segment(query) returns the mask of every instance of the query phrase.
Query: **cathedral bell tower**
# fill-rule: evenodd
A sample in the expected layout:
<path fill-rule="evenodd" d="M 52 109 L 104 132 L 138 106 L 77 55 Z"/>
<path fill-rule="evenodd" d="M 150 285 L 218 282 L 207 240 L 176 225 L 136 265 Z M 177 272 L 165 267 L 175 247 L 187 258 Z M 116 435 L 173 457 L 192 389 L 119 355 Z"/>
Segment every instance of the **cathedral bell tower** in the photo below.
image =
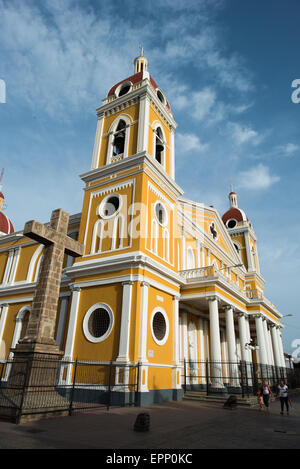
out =
<path fill-rule="evenodd" d="M 230 209 L 221 217 L 232 239 L 233 243 L 241 258 L 248 272 L 254 272 L 259 273 L 259 263 L 256 242 L 256 237 L 251 223 L 243 210 L 238 207 L 237 195 L 234 191 L 230 191 L 229 196 Z"/>
<path fill-rule="evenodd" d="M 144 151 L 156 161 L 172 180 L 175 174 L 174 155 L 174 134 L 176 126 L 169 104 L 163 92 L 157 85 L 148 72 L 148 60 L 143 54 L 143 47 L 141 53 L 134 61 L 134 74 L 114 85 L 109 91 L 101 106 L 97 110 L 98 121 L 91 169 L 95 169 L 121 161 L 134 156 Z"/>

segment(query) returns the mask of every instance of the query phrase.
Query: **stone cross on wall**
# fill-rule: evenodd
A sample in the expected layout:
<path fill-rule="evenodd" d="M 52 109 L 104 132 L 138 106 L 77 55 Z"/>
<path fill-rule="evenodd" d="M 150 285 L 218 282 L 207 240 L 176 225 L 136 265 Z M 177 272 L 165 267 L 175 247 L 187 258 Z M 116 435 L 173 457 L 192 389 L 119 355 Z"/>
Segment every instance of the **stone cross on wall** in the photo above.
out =
<path fill-rule="evenodd" d="M 84 250 L 84 246 L 80 243 L 67 236 L 67 232 L 69 219 L 69 214 L 60 208 L 51 213 L 50 227 L 36 221 L 30 221 L 25 224 L 24 231 L 24 235 L 45 245 L 44 254 L 41 265 L 36 289 L 28 324 L 24 338 L 20 341 L 20 345 L 30 344 L 32 345 L 57 346 L 54 335 L 55 329 L 63 263 L 65 253 L 74 257 L 83 255 Z"/>

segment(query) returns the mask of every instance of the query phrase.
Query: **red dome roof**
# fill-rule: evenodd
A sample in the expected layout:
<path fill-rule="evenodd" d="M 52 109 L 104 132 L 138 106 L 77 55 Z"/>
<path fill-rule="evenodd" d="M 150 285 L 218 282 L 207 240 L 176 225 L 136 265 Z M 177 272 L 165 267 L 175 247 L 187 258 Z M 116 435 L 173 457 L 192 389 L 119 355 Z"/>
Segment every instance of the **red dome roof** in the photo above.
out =
<path fill-rule="evenodd" d="M 2 212 L 0 212 L 0 233 L 9 234 L 14 233 L 14 228 L 12 223 L 8 217 Z"/>
<path fill-rule="evenodd" d="M 133 85 L 142 81 L 143 77 L 143 72 L 139 72 L 119 82 L 112 87 L 109 91 L 107 96 L 109 97 L 114 95 L 115 92 L 119 85 L 120 85 L 123 83 L 128 81 L 132 83 Z M 150 82 L 152 86 L 155 90 L 159 88 L 158 87 L 157 85 L 150 75 L 149 74 L 150 80 Z M 166 104 L 168 108 L 169 110 L 170 108 L 170 107 L 168 102 L 166 99 Z"/>
<path fill-rule="evenodd" d="M 226 224 L 228 220 L 233 219 L 237 221 L 238 222 L 244 221 L 248 221 L 248 219 L 242 209 L 231 207 L 222 217 L 222 221 L 223 219 L 224 224 Z"/>

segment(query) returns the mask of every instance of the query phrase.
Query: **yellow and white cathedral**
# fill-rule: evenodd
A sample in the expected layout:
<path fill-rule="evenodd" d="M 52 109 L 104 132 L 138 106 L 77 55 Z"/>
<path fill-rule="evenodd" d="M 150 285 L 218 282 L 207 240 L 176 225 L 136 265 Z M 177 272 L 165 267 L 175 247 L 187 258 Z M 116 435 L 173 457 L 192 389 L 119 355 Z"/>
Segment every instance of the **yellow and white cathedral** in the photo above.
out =
<path fill-rule="evenodd" d="M 107 363 L 140 364 L 140 391 L 144 397 L 143 402 L 154 402 L 158 394 L 161 399 L 181 398 L 183 381 L 182 365 L 184 361 L 200 362 L 204 367 L 205 361 L 224 363 L 244 361 L 284 367 L 280 313 L 264 294 L 264 280 L 260 272 L 255 232 L 245 213 L 238 207 L 237 194 L 229 193 L 229 210 L 221 217 L 216 208 L 186 199 L 175 180 L 175 155 L 174 138 L 176 126 L 167 98 L 148 73 L 148 61 L 142 54 L 134 60 L 134 74 L 113 86 L 97 111 L 97 126 L 91 168 L 80 177 L 85 182 L 82 212 L 70 216 L 69 235 L 84 244 L 84 256 L 75 259 L 65 256 L 56 326 L 56 339 L 67 361 L 75 359 Z M 12 358 L 15 345 L 24 337 L 43 253 L 43 246 L 24 236 L 22 232 L 13 233 L 12 223 L 7 223 L 8 228 L 0 232 L 0 360 Z M 251 348 L 251 342 L 257 345 L 254 354 Z M 70 379 L 67 371 L 64 375 L 65 383 Z M 220 379 L 214 384 L 221 387 Z"/>

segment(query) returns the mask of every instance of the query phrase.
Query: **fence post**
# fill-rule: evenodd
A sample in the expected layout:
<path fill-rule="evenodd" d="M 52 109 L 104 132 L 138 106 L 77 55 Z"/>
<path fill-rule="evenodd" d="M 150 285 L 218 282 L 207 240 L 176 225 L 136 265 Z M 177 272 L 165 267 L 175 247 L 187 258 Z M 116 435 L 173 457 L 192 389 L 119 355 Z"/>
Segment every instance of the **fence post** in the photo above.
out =
<path fill-rule="evenodd" d="M 184 359 L 184 392 L 186 392 L 187 382 L 186 377 L 187 379 L 186 373 L 187 375 L 186 364 L 186 359 Z"/>
<path fill-rule="evenodd" d="M 243 367 L 243 363 L 244 362 L 240 361 L 240 366 L 241 380 L 242 396 L 244 399 L 244 378 Z"/>
<path fill-rule="evenodd" d="M 206 391 L 208 397 L 209 394 L 209 362 L 207 358 L 206 360 Z"/>
<path fill-rule="evenodd" d="M 108 396 L 107 409 L 108 411 L 111 405 L 111 386 L 112 370 L 112 361 L 110 361 L 109 370 L 109 377 L 108 392 Z"/>
<path fill-rule="evenodd" d="M 74 395 L 75 385 L 77 370 L 78 361 L 77 358 L 75 362 L 74 373 L 72 386 L 70 400 L 69 412 L 69 416 L 73 415 L 72 414 L 73 408 L 73 403 Z"/>

